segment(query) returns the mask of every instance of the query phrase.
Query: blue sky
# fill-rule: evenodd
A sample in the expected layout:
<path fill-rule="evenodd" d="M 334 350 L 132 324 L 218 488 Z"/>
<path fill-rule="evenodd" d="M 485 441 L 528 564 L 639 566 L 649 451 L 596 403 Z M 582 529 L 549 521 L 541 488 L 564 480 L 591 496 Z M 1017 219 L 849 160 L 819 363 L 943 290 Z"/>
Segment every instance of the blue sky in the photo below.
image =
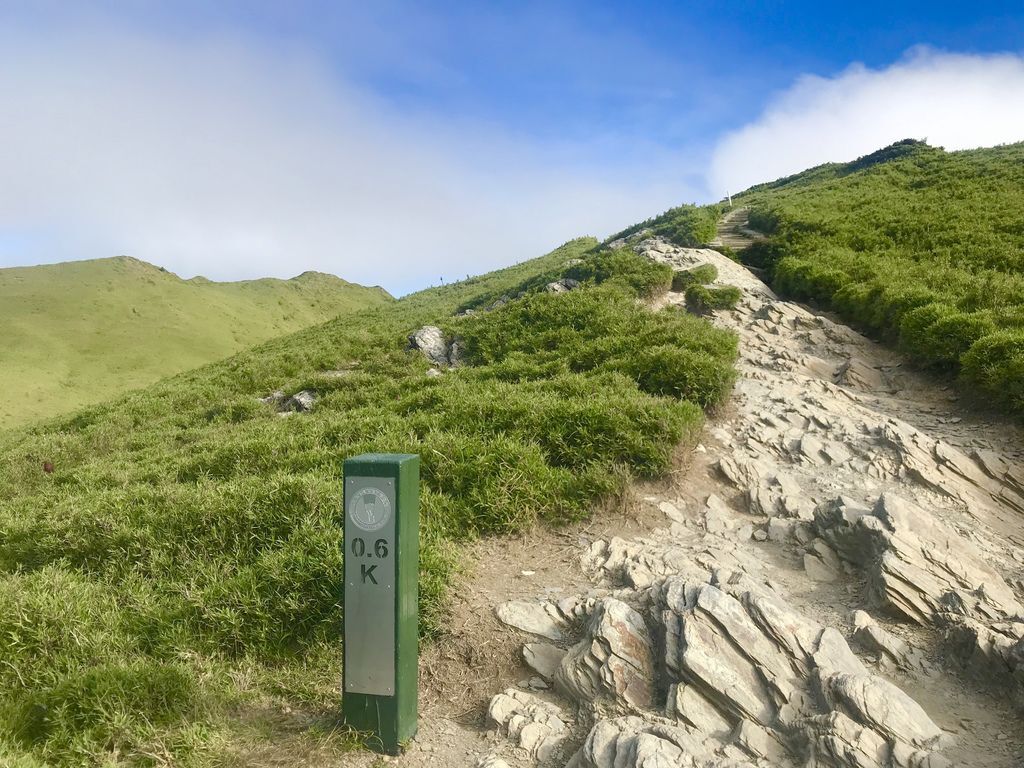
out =
<path fill-rule="evenodd" d="M 1023 78 L 1024 12 L 1019 3 L 901 3 L 438 2 L 183 2 L 0 4 L 0 173 L 10 182 L 0 196 L 0 266 L 129 253 L 179 272 L 227 280 L 319 269 L 400 292 L 527 258 L 581 233 L 602 235 L 682 201 L 700 201 L 825 160 L 844 160 L 906 135 L 934 138 L 950 148 L 1024 139 L 1014 102 Z M 986 118 L 950 125 L 949 115 L 969 110 Z"/>

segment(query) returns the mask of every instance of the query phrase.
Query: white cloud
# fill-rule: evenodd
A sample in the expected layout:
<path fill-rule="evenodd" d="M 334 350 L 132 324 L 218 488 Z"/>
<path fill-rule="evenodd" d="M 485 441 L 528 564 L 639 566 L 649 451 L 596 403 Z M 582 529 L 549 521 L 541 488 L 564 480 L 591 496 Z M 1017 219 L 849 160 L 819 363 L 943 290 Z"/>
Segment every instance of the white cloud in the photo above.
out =
<path fill-rule="evenodd" d="M 789 89 L 775 98 L 756 121 L 721 138 L 712 155 L 708 183 L 715 195 L 740 191 L 754 184 L 776 179 L 828 161 L 847 161 L 904 138 L 925 139 L 950 151 L 1024 140 L 1024 58 L 1016 55 L 963 55 L 916 48 L 902 60 L 885 69 L 873 70 L 856 63 L 834 78 L 803 76 Z"/>
<path fill-rule="evenodd" d="M 293 275 L 312 268 L 401 292 L 534 257 L 576 234 L 605 234 L 688 196 L 679 185 L 681 157 L 653 149 L 645 173 L 621 168 L 595 171 L 585 149 L 548 146 L 505 136 L 492 127 L 421 115 L 402 114 L 342 81 L 319 62 L 294 50 L 269 49 L 238 41 L 185 42 L 108 30 L 26 44 L 9 30 L 0 39 L 0 266 L 130 254 L 186 275 L 203 274 L 214 279 Z"/>

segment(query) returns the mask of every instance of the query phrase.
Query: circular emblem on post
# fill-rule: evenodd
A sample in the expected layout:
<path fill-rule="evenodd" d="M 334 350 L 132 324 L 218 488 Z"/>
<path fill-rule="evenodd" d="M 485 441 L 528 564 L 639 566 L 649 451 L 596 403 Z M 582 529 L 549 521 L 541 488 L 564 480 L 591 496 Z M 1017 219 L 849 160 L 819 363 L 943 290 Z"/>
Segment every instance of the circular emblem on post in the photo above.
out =
<path fill-rule="evenodd" d="M 349 505 L 349 514 L 354 524 L 362 530 L 370 532 L 379 530 L 387 524 L 391 516 L 391 502 L 385 493 L 376 488 L 365 488 L 354 493 Z"/>

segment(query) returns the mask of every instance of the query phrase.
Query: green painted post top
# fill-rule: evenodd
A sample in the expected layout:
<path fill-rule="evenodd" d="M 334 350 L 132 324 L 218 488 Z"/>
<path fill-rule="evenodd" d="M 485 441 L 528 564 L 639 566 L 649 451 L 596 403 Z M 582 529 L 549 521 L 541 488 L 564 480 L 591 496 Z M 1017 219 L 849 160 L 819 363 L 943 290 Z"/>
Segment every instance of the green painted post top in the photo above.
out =
<path fill-rule="evenodd" d="M 345 722 L 367 736 L 367 746 L 389 754 L 398 754 L 417 729 L 418 629 L 419 456 L 413 454 L 368 453 L 344 461 L 343 496 L 344 524 L 344 615 L 342 705 Z"/>
<path fill-rule="evenodd" d="M 411 462 L 415 462 L 418 468 L 419 457 L 418 454 L 374 453 L 365 453 L 345 460 L 346 473 L 350 467 L 379 466 L 377 467 L 390 466 L 396 467 Z"/>

